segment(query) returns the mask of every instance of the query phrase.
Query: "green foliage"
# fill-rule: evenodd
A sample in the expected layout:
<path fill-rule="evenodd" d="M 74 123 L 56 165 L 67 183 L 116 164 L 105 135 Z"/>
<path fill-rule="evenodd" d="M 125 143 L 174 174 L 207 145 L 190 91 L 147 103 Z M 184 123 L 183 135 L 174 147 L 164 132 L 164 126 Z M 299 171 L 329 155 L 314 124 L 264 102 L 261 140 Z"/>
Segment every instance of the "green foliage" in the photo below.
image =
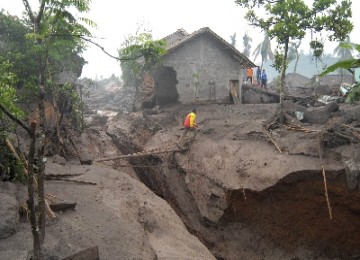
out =
<path fill-rule="evenodd" d="M 20 110 L 16 104 L 17 100 L 18 100 L 16 93 L 16 89 L 14 87 L 17 81 L 16 75 L 12 72 L 12 65 L 9 61 L 3 60 L 0 57 L 0 103 L 5 107 L 6 107 L 8 111 L 19 118 L 23 117 L 24 115 L 23 111 Z M 0 109 L 0 120 L 2 117 L 2 112 Z"/>
<path fill-rule="evenodd" d="M 323 76 L 329 73 L 333 72 L 338 69 L 349 69 L 356 68 L 360 67 L 360 59 L 352 58 L 350 59 L 344 60 L 340 60 L 340 61 L 326 68 L 320 75 Z M 344 48 L 351 49 L 353 49 L 360 53 L 360 44 L 352 44 L 346 43 L 348 44 L 344 44 L 340 45 Z"/>
<path fill-rule="evenodd" d="M 71 105 L 70 118 L 73 127 L 78 130 L 82 132 L 85 128 L 85 122 L 84 117 L 82 111 L 83 113 L 84 104 L 79 94 L 76 90 L 73 84 L 65 84 L 61 89 L 59 97 L 63 99 L 67 99 L 70 105 Z"/>
<path fill-rule="evenodd" d="M 350 104 L 360 100 L 360 83 L 357 83 L 352 89 L 348 95 L 345 101 L 346 103 L 350 103 Z"/>
<path fill-rule="evenodd" d="M 28 85 L 33 83 L 33 76 L 36 74 L 37 64 L 32 51 L 31 47 L 33 43 L 26 40 L 24 36 L 31 31 L 25 26 L 23 22 L 15 17 L 0 12 L 0 30 L 1 40 L 0 55 L 3 60 L 9 60 L 13 64 L 12 68 L 12 72 L 16 74 L 17 80 L 13 86 L 21 86 Z"/>
<path fill-rule="evenodd" d="M 324 44 L 321 42 L 317 40 L 312 40 L 310 43 L 310 48 L 311 48 L 313 52 L 313 56 L 317 58 L 320 58 L 323 53 L 324 49 Z"/>
<path fill-rule="evenodd" d="M 273 64 L 271 66 L 275 68 L 275 70 L 279 72 L 281 71 L 282 63 L 282 62 L 284 58 L 284 54 L 278 51 L 276 51 L 274 57 Z"/>
<path fill-rule="evenodd" d="M 238 5 L 248 9 L 246 16 L 247 20 L 253 25 L 258 27 L 268 33 L 271 39 L 275 38 L 279 46 L 283 46 L 282 66 L 286 66 L 281 69 L 281 80 L 285 77 L 289 46 L 290 42 L 303 39 L 309 30 L 316 34 L 325 31 L 329 33 L 328 39 L 331 41 L 336 40 L 344 40 L 353 29 L 353 25 L 350 20 L 351 16 L 351 0 L 342 0 L 339 4 L 334 0 L 329 0 L 313 1 L 312 6 L 308 6 L 303 0 L 234 0 Z M 316 49 L 315 56 L 320 54 L 321 48 L 316 40 L 312 44 Z M 261 16 L 257 16 L 256 9 L 262 14 Z"/>
<path fill-rule="evenodd" d="M 13 156 L 7 149 L 6 146 L 1 146 L 0 149 L 0 158 L 1 156 L 0 167 L 2 172 L 4 176 L 8 176 L 11 177 L 11 181 L 18 181 L 22 183 L 26 183 L 27 177 L 25 174 L 24 169 L 24 163 L 22 162 L 18 162 Z"/>
<path fill-rule="evenodd" d="M 347 37 L 345 41 L 339 44 L 334 50 L 334 54 L 340 57 L 338 58 L 341 60 L 351 59 L 353 57 L 352 54 L 352 46 L 350 41 L 350 37 Z"/>
<path fill-rule="evenodd" d="M 141 33 L 135 36 L 131 36 L 121 45 L 124 47 L 119 50 L 119 57 L 121 61 L 122 77 L 126 85 L 132 85 L 136 84 L 136 80 L 145 72 L 151 72 L 152 68 L 157 65 L 161 63 L 161 56 L 166 53 L 166 42 L 163 40 L 152 40 L 152 35 L 148 33 Z"/>
<path fill-rule="evenodd" d="M 22 183 L 26 183 L 27 179 L 27 175 L 25 173 L 24 168 L 25 163 L 23 162 L 19 162 L 15 160 L 13 163 L 14 171 L 15 172 L 14 181 L 17 181 Z"/>
<path fill-rule="evenodd" d="M 319 76 L 323 76 L 334 71 L 338 69 L 344 69 L 349 70 L 360 67 L 360 59 L 358 58 L 352 58 L 345 60 L 341 60 L 325 69 Z M 347 103 L 352 103 L 356 101 L 360 100 L 360 83 L 355 84 L 352 89 L 349 93 L 346 100 Z M 360 44 L 354 44 L 347 42 L 340 45 L 342 48 L 350 50 L 350 51 L 354 50 L 360 53 Z"/>

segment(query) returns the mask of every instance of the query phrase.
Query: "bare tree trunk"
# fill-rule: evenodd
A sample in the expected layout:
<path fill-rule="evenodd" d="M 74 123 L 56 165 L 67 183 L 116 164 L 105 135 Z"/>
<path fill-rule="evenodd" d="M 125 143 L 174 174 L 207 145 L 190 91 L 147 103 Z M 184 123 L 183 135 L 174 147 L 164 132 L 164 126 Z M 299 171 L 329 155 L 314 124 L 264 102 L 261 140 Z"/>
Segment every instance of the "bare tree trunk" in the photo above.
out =
<path fill-rule="evenodd" d="M 296 58 L 294 66 L 293 75 L 292 83 L 293 83 L 294 77 L 297 70 L 297 67 L 299 59 L 299 54 L 298 49 L 301 44 L 301 40 L 299 40 L 295 47 L 296 54 Z"/>
<path fill-rule="evenodd" d="M 289 46 L 289 39 L 286 39 L 284 49 L 284 54 L 281 67 L 280 87 L 280 105 L 279 118 L 279 122 L 280 124 L 284 124 L 284 96 L 285 80 L 285 76 L 287 65 L 286 61 L 287 61 L 288 50 Z"/>
<path fill-rule="evenodd" d="M 43 243 L 45 236 L 45 199 L 44 186 L 45 164 L 44 151 L 47 138 L 46 127 L 45 122 L 46 124 L 45 101 L 45 94 L 43 82 L 44 74 L 41 70 L 40 75 L 40 82 L 39 97 L 40 99 L 38 104 L 40 116 L 40 136 L 38 139 L 37 155 L 38 161 L 38 170 L 36 179 L 38 184 L 37 190 L 38 196 L 38 217 L 39 217 L 38 221 L 40 233 L 40 242 Z"/>
<path fill-rule="evenodd" d="M 36 137 L 35 135 L 36 123 L 32 123 L 31 128 L 32 134 L 30 135 L 31 141 L 29 152 L 28 177 L 28 207 L 30 212 L 29 217 L 33 238 L 33 242 L 34 260 L 43 260 L 42 245 L 38 225 L 37 217 L 34 198 L 35 197 L 34 186 L 34 175 L 35 151 Z"/>

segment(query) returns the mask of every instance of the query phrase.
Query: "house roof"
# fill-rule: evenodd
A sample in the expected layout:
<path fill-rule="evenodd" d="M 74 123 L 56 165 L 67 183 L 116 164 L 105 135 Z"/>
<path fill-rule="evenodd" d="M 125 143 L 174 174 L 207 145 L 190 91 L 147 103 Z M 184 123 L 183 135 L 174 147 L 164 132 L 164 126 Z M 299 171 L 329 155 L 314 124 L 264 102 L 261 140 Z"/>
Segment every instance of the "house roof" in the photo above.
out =
<path fill-rule="evenodd" d="M 233 46 L 227 42 L 208 27 L 204 27 L 190 34 L 188 34 L 184 29 L 179 29 L 175 32 L 163 38 L 163 40 L 166 40 L 168 44 L 167 47 L 167 53 L 168 53 L 178 48 L 183 45 L 187 42 L 199 36 L 204 34 L 208 34 L 213 37 L 217 40 L 224 46 L 224 50 L 228 51 L 236 60 L 247 68 L 257 67 L 253 62 L 240 52 Z"/>

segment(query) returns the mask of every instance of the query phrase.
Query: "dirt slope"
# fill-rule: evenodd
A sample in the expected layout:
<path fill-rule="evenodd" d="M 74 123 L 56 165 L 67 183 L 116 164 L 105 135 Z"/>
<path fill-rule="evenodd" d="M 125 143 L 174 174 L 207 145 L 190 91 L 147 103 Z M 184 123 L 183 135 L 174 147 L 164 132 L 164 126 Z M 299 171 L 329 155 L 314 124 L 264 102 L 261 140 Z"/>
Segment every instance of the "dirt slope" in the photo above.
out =
<path fill-rule="evenodd" d="M 294 131 L 281 127 L 273 130 L 270 135 L 281 150 L 281 154 L 265 133 L 262 125 L 276 112 L 277 104 L 249 105 L 207 105 L 197 105 L 197 116 L 201 131 L 194 142 L 188 137 L 188 152 L 169 155 L 155 155 L 141 160 L 129 161 L 133 165 L 148 163 L 160 166 L 159 170 L 138 170 L 137 174 L 142 181 L 157 193 L 168 200 L 185 222 L 189 229 L 196 233 L 218 258 L 235 259 L 240 255 L 246 258 L 261 259 L 263 253 L 269 259 L 277 259 L 284 256 L 289 257 L 314 258 L 321 257 L 349 257 L 359 253 L 359 234 L 356 230 L 359 224 L 358 211 L 358 191 L 350 192 L 347 187 L 344 165 L 342 159 L 343 152 L 349 148 L 347 140 L 326 135 L 324 143 L 326 147 L 323 162 L 327 176 L 333 220 L 330 220 L 324 190 L 321 161 L 319 157 L 319 132 L 329 128 L 331 124 L 352 123 L 358 117 L 351 107 L 343 106 L 338 110 L 326 107 L 308 110 L 305 114 L 309 121 L 325 121 L 324 124 L 307 123 L 302 127 L 316 132 Z M 140 113 L 118 117 L 109 126 L 108 133 L 125 153 L 164 147 L 174 144 L 182 133 L 181 123 L 185 115 L 193 106 L 177 106 L 163 108 L 160 114 L 144 116 Z M 258 246 L 250 249 L 232 242 L 245 234 L 258 241 Z M 124 145 L 125 135 L 131 140 L 132 146 Z M 161 130 L 152 128 L 154 124 Z M 352 233 L 344 233 L 343 229 Z"/>
<path fill-rule="evenodd" d="M 81 185 L 67 182 L 55 181 L 47 181 L 46 192 L 70 202 L 77 202 L 76 210 L 61 213 L 56 222 L 48 225 L 46 231 L 46 241 L 45 245 L 48 255 L 53 255 L 62 258 L 83 249 L 98 245 L 101 259 L 211 259 L 215 258 L 197 238 L 188 233 L 182 221 L 165 201 L 155 195 L 141 183 L 128 175 L 104 166 L 93 166 L 69 165 L 63 166 L 56 163 L 49 162 L 46 167 L 47 174 L 84 174 L 76 179 L 98 183 L 94 185 Z M 0 240 L 0 251 L 4 252 L 11 249 L 16 249 L 20 253 L 32 247 L 30 228 L 29 223 L 21 223 L 18 233 L 5 240 Z"/>

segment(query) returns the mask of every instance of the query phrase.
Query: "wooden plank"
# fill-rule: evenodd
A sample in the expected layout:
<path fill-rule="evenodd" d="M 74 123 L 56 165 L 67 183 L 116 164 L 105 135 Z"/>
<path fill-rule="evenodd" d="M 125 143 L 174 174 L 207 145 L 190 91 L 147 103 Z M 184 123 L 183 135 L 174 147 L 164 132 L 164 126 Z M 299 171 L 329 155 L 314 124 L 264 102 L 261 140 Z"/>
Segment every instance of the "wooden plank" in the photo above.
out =
<path fill-rule="evenodd" d="M 235 89 L 235 85 L 233 84 L 231 84 L 230 88 L 230 92 L 232 96 L 235 106 L 236 105 L 240 104 L 240 101 Z"/>

